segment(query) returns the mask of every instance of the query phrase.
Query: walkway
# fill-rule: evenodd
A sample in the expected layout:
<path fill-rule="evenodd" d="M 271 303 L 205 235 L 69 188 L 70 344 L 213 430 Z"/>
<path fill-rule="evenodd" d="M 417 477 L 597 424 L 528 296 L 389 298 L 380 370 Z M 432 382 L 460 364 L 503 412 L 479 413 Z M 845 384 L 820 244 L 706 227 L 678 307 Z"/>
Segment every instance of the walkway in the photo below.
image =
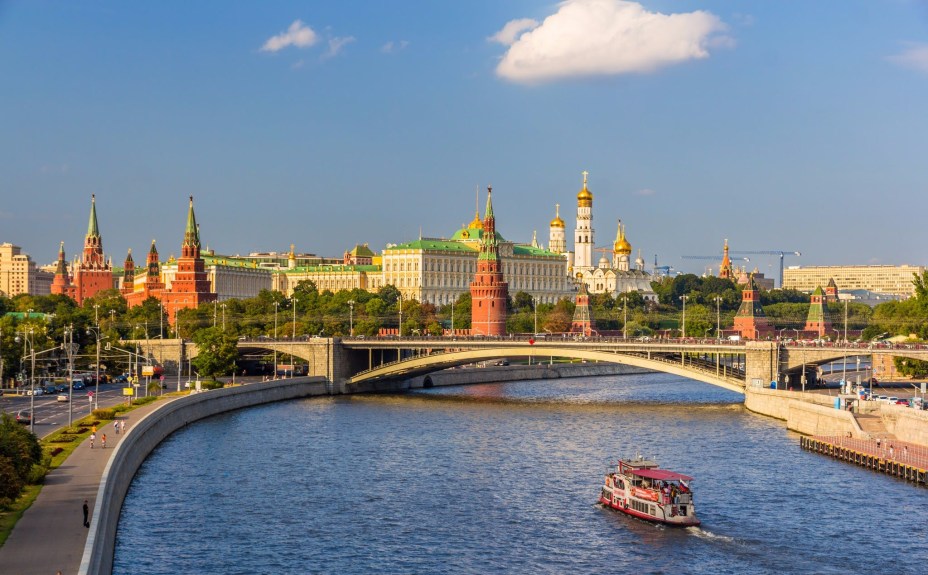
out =
<path fill-rule="evenodd" d="M 78 573 L 88 531 L 82 524 L 82 503 L 86 498 L 92 515 L 102 475 L 110 454 L 123 438 L 123 434 L 114 434 L 114 424 L 110 423 L 98 431 L 95 445 L 92 451 L 86 439 L 62 465 L 49 473 L 37 499 L 18 521 L 10 536 L 0 550 L 0 572 L 21 575 L 53 575 L 58 571 L 65 575 Z M 164 399 L 118 415 L 119 419 L 126 422 L 126 432 L 130 434 L 135 423 L 152 411 L 166 403 Z M 107 437 L 107 447 L 104 451 L 100 446 L 100 437 L 104 432 Z"/>

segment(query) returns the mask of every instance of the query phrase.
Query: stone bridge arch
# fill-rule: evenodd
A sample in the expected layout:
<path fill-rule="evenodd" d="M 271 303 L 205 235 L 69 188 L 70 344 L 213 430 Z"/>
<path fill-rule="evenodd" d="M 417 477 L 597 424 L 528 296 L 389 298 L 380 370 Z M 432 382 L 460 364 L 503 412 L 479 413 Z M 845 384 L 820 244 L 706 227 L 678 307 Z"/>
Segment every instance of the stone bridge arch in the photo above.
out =
<path fill-rule="evenodd" d="M 381 365 L 358 373 L 346 379 L 347 386 L 365 384 L 387 379 L 408 378 L 427 374 L 456 366 L 500 358 L 532 358 L 541 361 L 554 357 L 616 363 L 667 373 L 702 382 L 743 394 L 745 385 L 743 376 L 733 375 L 726 366 L 718 366 L 717 370 L 704 364 L 698 364 L 687 358 L 673 360 L 589 349 L 564 348 L 560 349 L 543 349 L 518 346 L 445 352 L 419 356 Z"/>

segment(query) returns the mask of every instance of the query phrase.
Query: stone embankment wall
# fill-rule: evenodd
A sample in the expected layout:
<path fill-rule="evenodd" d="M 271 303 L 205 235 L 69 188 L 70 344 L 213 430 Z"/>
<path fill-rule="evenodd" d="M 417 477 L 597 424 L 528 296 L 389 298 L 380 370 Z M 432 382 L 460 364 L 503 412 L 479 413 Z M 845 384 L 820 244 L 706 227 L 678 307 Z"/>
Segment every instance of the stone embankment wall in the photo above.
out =
<path fill-rule="evenodd" d="M 880 414 L 888 432 L 892 433 L 899 440 L 928 446 L 928 411 L 914 409 L 898 405 L 880 404 Z"/>
<path fill-rule="evenodd" d="M 130 429 L 115 450 L 106 466 L 97 495 L 93 514 L 94 522 L 86 542 L 79 573 L 83 575 L 111 574 L 116 530 L 124 497 L 138 469 L 154 448 L 176 430 L 198 420 L 225 412 L 272 402 L 311 396 L 328 395 L 329 391 L 324 378 L 314 377 L 302 377 L 208 391 L 172 400 L 143 418 Z"/>
<path fill-rule="evenodd" d="M 479 368 L 450 369 L 409 379 L 404 382 L 406 388 L 415 389 L 432 386 L 436 387 L 485 383 L 543 379 L 554 379 L 570 377 L 590 377 L 650 373 L 651 371 L 635 367 L 618 364 L 598 363 L 574 363 L 570 364 L 545 364 L 509 366 L 494 366 Z"/>
<path fill-rule="evenodd" d="M 834 409 L 834 397 L 815 394 L 749 387 L 745 391 L 745 407 L 751 411 L 786 421 L 788 429 L 808 435 L 845 435 L 849 432 L 855 437 L 860 436 L 862 432 L 854 416 L 849 411 Z"/>

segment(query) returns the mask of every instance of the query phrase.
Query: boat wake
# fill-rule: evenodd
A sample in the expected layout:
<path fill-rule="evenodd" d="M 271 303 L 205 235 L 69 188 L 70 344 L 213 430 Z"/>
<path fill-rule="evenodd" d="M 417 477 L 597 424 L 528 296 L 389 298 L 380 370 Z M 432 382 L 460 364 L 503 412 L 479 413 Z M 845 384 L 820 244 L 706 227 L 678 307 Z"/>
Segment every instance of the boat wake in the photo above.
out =
<path fill-rule="evenodd" d="M 707 540 L 728 543 L 733 543 L 736 541 L 734 537 L 719 535 L 703 529 L 697 526 L 687 527 L 685 531 L 697 537 Z"/>

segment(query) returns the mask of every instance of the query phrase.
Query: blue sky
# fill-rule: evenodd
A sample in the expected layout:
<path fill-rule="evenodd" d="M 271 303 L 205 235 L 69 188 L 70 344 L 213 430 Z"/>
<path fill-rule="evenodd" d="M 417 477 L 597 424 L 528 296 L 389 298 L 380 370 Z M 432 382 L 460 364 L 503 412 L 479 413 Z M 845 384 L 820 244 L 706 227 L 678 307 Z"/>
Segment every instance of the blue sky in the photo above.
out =
<path fill-rule="evenodd" d="M 221 253 L 296 249 L 334 257 L 361 241 L 376 249 L 423 235 L 442 238 L 473 217 L 476 187 L 493 186 L 497 228 L 510 240 L 529 242 L 535 229 L 544 244 L 556 202 L 571 234 L 582 171 L 589 170 L 598 246 L 611 246 L 620 217 L 637 252 L 683 271 L 699 272 L 712 262 L 680 259 L 681 254 L 716 255 L 726 237 L 735 250 L 801 250 L 788 264 L 926 264 L 928 186 L 928 3 L 914 0 L 785 2 L 572 0 L 565 2 L 494 1 L 166 2 L 35 2 L 0 2 L 0 187 L 0 241 L 16 243 L 41 263 L 52 262 L 62 239 L 70 256 L 80 251 L 92 193 L 96 194 L 104 248 L 120 265 L 128 248 L 143 253 L 154 238 L 164 258 L 180 250 L 188 196 L 194 195 L 203 241 Z M 772 275 L 776 258 L 755 257 L 749 265 Z"/>

